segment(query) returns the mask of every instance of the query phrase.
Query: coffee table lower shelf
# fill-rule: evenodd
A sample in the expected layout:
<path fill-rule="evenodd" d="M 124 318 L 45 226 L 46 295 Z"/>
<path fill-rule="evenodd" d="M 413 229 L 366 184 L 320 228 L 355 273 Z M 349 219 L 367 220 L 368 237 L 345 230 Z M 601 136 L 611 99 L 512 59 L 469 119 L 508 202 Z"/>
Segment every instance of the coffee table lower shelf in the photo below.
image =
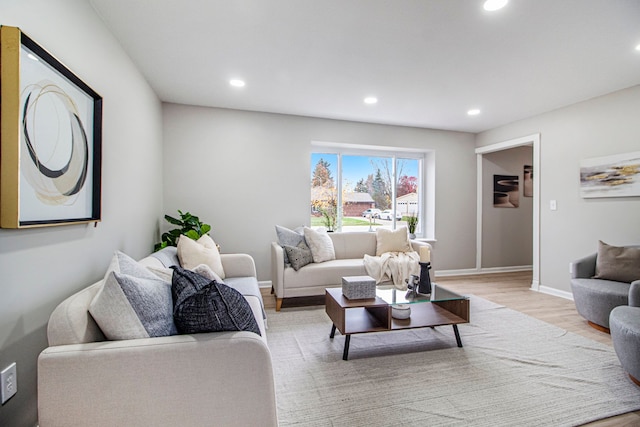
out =
<path fill-rule="evenodd" d="M 364 300 L 349 300 L 345 298 L 339 288 L 328 288 L 326 292 L 326 311 L 333 323 L 329 338 L 334 339 L 336 329 L 345 336 L 345 343 L 343 353 L 343 360 L 348 360 L 350 340 L 352 334 L 389 331 L 416 328 L 452 325 L 458 347 L 463 347 L 457 325 L 469 322 L 469 300 L 465 298 L 417 303 L 411 305 L 411 317 L 407 319 L 396 319 L 391 316 L 391 305 L 379 298 Z"/>

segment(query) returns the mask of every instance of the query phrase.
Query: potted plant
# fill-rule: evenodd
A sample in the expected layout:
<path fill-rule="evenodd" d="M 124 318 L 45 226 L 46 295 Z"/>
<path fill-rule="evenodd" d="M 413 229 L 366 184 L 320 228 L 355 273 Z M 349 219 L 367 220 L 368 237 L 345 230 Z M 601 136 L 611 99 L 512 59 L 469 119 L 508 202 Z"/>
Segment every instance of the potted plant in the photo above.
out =
<path fill-rule="evenodd" d="M 180 219 L 165 215 L 165 220 L 174 225 L 180 227 L 168 231 L 162 234 L 161 238 L 161 242 L 155 244 L 154 251 L 157 251 L 168 246 L 177 246 L 177 241 L 180 236 L 184 235 L 194 240 L 197 240 L 211 230 L 211 226 L 200 221 L 198 217 L 193 215 L 188 212 L 184 213 L 178 209 Z"/>
<path fill-rule="evenodd" d="M 415 233 L 418 222 L 418 216 L 414 214 L 410 215 L 403 218 L 407 223 L 410 238 L 414 240 L 416 236 Z"/>

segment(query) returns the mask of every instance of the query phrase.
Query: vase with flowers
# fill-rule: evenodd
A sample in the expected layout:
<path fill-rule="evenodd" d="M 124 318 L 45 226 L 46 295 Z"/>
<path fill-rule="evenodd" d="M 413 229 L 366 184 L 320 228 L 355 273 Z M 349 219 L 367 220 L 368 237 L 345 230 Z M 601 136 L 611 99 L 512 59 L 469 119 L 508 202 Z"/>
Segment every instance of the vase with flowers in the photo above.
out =
<path fill-rule="evenodd" d="M 416 238 L 415 232 L 417 227 L 418 221 L 418 216 L 414 214 L 413 214 L 409 216 L 405 216 L 403 219 L 407 222 L 408 232 L 409 230 L 409 236 L 412 240 Z"/>

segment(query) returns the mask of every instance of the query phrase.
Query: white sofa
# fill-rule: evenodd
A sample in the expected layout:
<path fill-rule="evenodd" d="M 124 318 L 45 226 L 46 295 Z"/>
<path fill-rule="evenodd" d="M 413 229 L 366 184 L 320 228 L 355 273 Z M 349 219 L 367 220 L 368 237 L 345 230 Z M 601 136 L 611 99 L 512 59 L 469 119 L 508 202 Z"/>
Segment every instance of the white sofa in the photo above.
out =
<path fill-rule="evenodd" d="M 40 354 L 38 361 L 38 399 L 39 423 L 40 427 L 61 426 L 201 426 L 205 425 L 228 426 L 248 425 L 277 426 L 275 390 L 271 357 L 266 338 L 262 300 L 258 287 L 254 260 L 247 254 L 221 254 L 222 262 L 226 276 L 224 282 L 244 294 L 252 309 L 262 336 L 247 331 L 219 332 L 116 341 L 108 341 L 88 311 L 91 301 L 102 285 L 102 281 L 85 288 L 63 301 L 52 313 L 48 326 L 49 347 Z M 178 263 L 174 248 L 166 248 L 139 261 L 146 266 L 169 267 Z"/>
<path fill-rule="evenodd" d="M 284 298 L 325 295 L 325 288 L 342 286 L 342 277 L 351 276 L 367 275 L 364 264 L 364 254 L 376 256 L 377 239 L 375 232 L 334 232 L 328 233 L 333 243 L 336 259 L 320 263 L 312 263 L 305 266 L 296 271 L 284 262 L 284 249 L 276 242 L 272 242 L 271 249 L 272 271 L 272 283 L 273 291 L 276 297 L 276 311 L 281 309 Z M 428 242 L 411 240 L 412 247 L 417 253 L 422 245 L 431 248 Z M 433 269 L 429 273 L 433 282 Z"/>

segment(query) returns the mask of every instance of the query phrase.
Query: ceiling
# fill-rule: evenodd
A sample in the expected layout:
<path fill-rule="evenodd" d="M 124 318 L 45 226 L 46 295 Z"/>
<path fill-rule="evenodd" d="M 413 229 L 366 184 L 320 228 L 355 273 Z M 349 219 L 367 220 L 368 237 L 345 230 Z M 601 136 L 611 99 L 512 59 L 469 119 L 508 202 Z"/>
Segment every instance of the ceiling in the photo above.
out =
<path fill-rule="evenodd" d="M 640 0 L 511 0 L 504 9 L 494 12 L 484 11 L 481 0 L 89 0 L 161 99 L 166 102 L 471 132 L 475 133 L 635 85 L 640 84 L 640 51 L 634 48 L 640 44 Z M 239 88 L 228 85 L 231 78 L 242 78 L 247 86 Z M 362 101 L 366 96 L 378 97 L 378 104 L 368 105 Z M 467 116 L 468 109 L 481 109 L 480 115 Z"/>

